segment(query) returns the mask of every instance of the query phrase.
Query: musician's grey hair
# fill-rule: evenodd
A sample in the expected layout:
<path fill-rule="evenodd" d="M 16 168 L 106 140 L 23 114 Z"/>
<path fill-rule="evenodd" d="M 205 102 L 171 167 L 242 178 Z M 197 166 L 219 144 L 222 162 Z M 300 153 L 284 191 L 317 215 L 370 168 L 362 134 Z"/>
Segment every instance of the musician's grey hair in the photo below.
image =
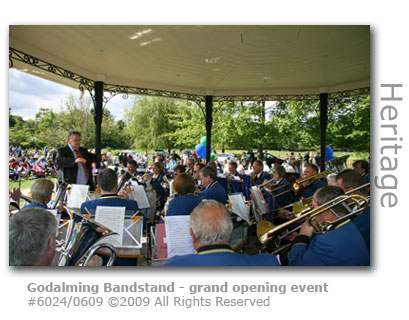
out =
<path fill-rule="evenodd" d="M 74 135 L 78 135 L 81 136 L 81 133 L 78 131 L 73 130 L 69 131 L 67 138 L 67 139 L 71 139 Z"/>
<path fill-rule="evenodd" d="M 281 165 L 277 165 L 279 166 L 274 167 L 273 172 L 277 172 L 278 176 L 281 178 L 285 178 L 286 176 L 286 172 L 285 168 Z"/>
<path fill-rule="evenodd" d="M 44 255 L 47 250 L 50 238 L 55 237 L 57 225 L 57 221 L 53 214 L 46 210 L 38 207 L 33 207 L 20 210 L 9 219 L 9 264 L 12 266 L 29 266 L 33 265 Z"/>
<path fill-rule="evenodd" d="M 210 245 L 228 243 L 230 242 L 233 226 L 230 214 L 222 203 L 214 200 L 204 200 L 192 211 L 190 218 L 190 226 L 196 241 L 204 245 Z M 209 220 L 209 211 L 205 209 L 211 209 L 215 214 Z"/>
<path fill-rule="evenodd" d="M 111 168 L 106 168 L 101 171 L 97 176 L 97 183 L 102 191 L 112 191 L 117 185 L 117 176 L 114 170 L 110 169 Z"/>
<path fill-rule="evenodd" d="M 31 196 L 33 200 L 39 202 L 44 203 L 49 195 L 54 189 L 54 184 L 50 179 L 44 178 L 39 178 L 34 181 L 30 188 Z"/>

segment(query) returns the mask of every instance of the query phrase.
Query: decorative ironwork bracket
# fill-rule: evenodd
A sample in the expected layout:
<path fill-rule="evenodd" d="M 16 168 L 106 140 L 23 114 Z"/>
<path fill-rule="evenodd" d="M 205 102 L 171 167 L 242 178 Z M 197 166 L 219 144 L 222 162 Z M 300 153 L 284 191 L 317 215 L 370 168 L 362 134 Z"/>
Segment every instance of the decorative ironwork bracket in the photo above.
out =
<path fill-rule="evenodd" d="M 94 95 L 95 82 L 92 80 L 70 71 L 35 57 L 13 48 L 9 48 L 9 69 L 14 67 L 13 59 L 36 67 L 40 69 L 79 83 L 79 89 L 83 95 L 85 88 L 89 93 L 95 105 L 95 93 Z M 104 84 L 103 107 L 116 95 L 122 94 L 124 99 L 128 98 L 130 94 L 139 95 L 143 95 L 186 100 L 196 102 L 202 110 L 201 103 L 205 101 L 205 96 L 201 95 L 154 89 L 127 86 L 111 84 Z M 249 101 L 292 101 L 319 100 L 319 94 L 303 95 L 290 94 L 288 95 L 241 95 L 213 96 L 213 102 Z M 371 92 L 369 87 L 331 93 L 329 95 L 329 100 L 334 99 L 362 95 L 367 95 Z"/>

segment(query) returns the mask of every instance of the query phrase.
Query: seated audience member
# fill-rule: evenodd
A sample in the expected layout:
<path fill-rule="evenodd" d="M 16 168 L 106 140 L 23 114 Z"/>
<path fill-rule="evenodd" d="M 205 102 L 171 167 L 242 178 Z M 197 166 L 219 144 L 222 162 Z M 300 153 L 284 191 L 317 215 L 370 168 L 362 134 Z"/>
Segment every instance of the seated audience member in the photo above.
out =
<path fill-rule="evenodd" d="M 301 188 L 297 195 L 300 197 L 301 196 L 304 198 L 308 198 L 312 197 L 317 190 L 322 187 L 327 185 L 327 183 L 324 179 L 320 179 L 315 181 L 314 182 L 313 179 L 301 183 Z M 304 178 L 312 177 L 312 176 L 316 175 L 320 172 L 319 171 L 318 167 L 313 164 L 307 164 L 304 169 Z"/>
<path fill-rule="evenodd" d="M 97 206 L 105 206 L 126 207 L 126 215 L 132 215 L 139 210 L 137 202 L 133 200 L 129 200 L 128 194 L 124 191 L 121 191 L 118 195 L 117 182 L 117 177 L 115 172 L 111 169 L 107 168 L 102 170 L 97 176 L 97 184 L 101 190 L 101 195 L 99 199 L 97 199 L 85 202 L 81 205 L 81 214 L 88 214 L 87 210 L 91 213 L 92 217 L 95 215 L 95 211 Z"/>
<path fill-rule="evenodd" d="M 54 183 L 50 179 L 44 178 L 37 178 L 33 183 L 30 188 L 31 195 L 32 199 L 32 202 L 23 207 L 26 208 L 39 207 L 41 208 L 48 209 L 47 204 L 51 201 L 54 188 Z"/>
<path fill-rule="evenodd" d="M 323 265 L 330 266 L 369 266 L 369 254 L 364 239 L 356 227 L 349 219 L 335 223 L 329 230 L 322 234 L 314 234 L 314 229 L 308 220 L 303 224 L 298 235 L 294 239 L 289 255 L 289 265 L 300 266 L 319 266 Z M 313 207 L 316 208 L 344 194 L 343 190 L 336 186 L 328 186 L 320 188 L 314 195 L 313 200 Z M 315 217 L 314 224 L 318 224 L 325 221 L 336 221 L 336 215 L 342 218 L 348 211 L 343 205 L 339 205 L 327 210 Z"/>
<path fill-rule="evenodd" d="M 195 250 L 198 254 L 193 254 L 181 256 L 175 256 L 168 261 L 164 266 L 277 266 L 279 264 L 275 256 L 266 254 L 250 256 L 242 254 L 235 253 L 229 245 L 233 227 L 231 217 L 225 206 L 219 202 L 212 200 L 207 200 L 201 202 L 192 212 L 190 218 L 190 232 Z"/>
<path fill-rule="evenodd" d="M 227 204 L 227 196 L 226 191 L 222 185 L 218 183 L 217 176 L 217 172 L 211 167 L 205 166 L 200 172 L 200 176 L 201 180 L 204 190 L 200 193 L 200 197 L 204 200 L 210 200 L 210 199 L 218 201 L 224 204 Z"/>
<path fill-rule="evenodd" d="M 239 158 L 236 163 L 237 165 L 237 170 L 239 174 L 243 175 L 245 173 L 245 169 L 243 164 L 242 163 L 242 162 Z"/>
<path fill-rule="evenodd" d="M 349 192 L 355 189 L 368 183 L 364 177 L 357 172 L 353 170 L 347 169 L 338 174 L 336 181 L 337 185 L 342 188 L 345 192 Z M 366 210 L 362 212 L 351 218 L 352 221 L 358 229 L 363 237 L 368 248 L 370 251 L 370 206 L 368 206 Z M 365 187 L 353 193 L 358 194 L 367 197 L 369 194 L 369 187 Z"/>
<path fill-rule="evenodd" d="M 119 183 L 118 187 L 118 191 L 122 190 L 123 188 L 128 182 L 133 181 L 138 181 L 137 179 L 138 175 L 137 168 L 138 170 L 138 166 L 135 160 L 132 159 L 127 162 L 127 170 L 125 174 L 122 177 Z"/>
<path fill-rule="evenodd" d="M 268 166 L 266 159 L 265 161 L 264 159 L 263 164 L 263 171 L 265 172 L 269 172 L 270 170 L 269 164 Z"/>
<path fill-rule="evenodd" d="M 369 165 L 369 163 L 365 160 L 358 160 L 353 163 L 353 167 L 355 171 L 356 171 L 360 174 L 365 178 L 367 182 L 370 182 Z"/>
<path fill-rule="evenodd" d="M 264 181 L 269 180 L 271 179 L 271 175 L 268 173 L 263 171 L 264 166 L 262 161 L 258 160 L 255 160 L 253 164 L 253 173 L 251 174 L 253 181 L 253 185 L 259 185 L 263 183 Z"/>
<path fill-rule="evenodd" d="M 53 214 L 43 208 L 37 207 L 32 207 L 21 210 L 12 216 L 9 221 L 9 264 L 12 266 L 50 266 L 52 262 L 55 253 L 57 222 Z"/>
<path fill-rule="evenodd" d="M 176 198 L 172 199 L 169 204 L 168 210 L 165 216 L 180 215 L 189 215 L 197 205 L 201 202 L 201 198 L 197 195 L 194 194 L 195 188 L 193 177 L 190 174 L 183 173 L 176 176 L 174 180 L 173 185 L 175 189 L 176 194 Z"/>

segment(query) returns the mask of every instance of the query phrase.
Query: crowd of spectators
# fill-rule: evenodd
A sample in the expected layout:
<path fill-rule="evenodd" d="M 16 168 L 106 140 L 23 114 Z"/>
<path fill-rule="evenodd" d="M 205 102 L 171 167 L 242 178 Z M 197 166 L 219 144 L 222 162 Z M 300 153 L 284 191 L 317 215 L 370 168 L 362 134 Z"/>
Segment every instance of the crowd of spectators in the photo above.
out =
<path fill-rule="evenodd" d="M 16 147 L 9 145 L 9 178 L 13 181 L 17 181 L 23 178 L 23 179 L 42 177 L 54 177 L 56 174 L 56 168 L 54 162 L 55 150 L 50 150 L 46 147 L 43 151 L 37 148 L 32 152 L 29 152 L 28 149 L 25 149 L 20 146 Z"/>

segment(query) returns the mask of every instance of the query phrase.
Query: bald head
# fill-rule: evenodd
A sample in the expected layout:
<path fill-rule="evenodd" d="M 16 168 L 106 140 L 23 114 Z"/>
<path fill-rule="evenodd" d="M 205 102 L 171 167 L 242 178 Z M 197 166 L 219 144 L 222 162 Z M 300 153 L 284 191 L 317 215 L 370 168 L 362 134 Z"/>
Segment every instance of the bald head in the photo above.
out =
<path fill-rule="evenodd" d="M 202 246 L 206 245 L 229 244 L 233 227 L 230 215 L 225 206 L 221 203 L 214 200 L 204 200 L 195 208 L 191 214 L 190 219 L 191 233 L 194 245 L 196 250 Z"/>

